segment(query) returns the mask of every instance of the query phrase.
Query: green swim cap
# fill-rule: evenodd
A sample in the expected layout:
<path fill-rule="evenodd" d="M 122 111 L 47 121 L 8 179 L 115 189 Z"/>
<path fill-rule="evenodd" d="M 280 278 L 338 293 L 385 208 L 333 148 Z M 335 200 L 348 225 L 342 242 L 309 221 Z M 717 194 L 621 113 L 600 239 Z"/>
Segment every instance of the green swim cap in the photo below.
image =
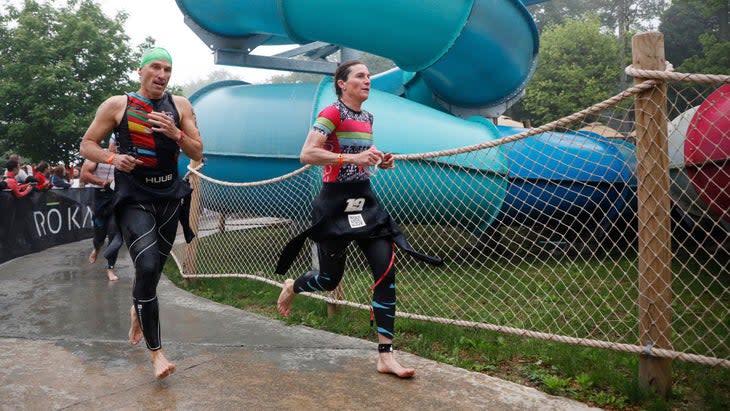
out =
<path fill-rule="evenodd" d="M 155 47 L 144 52 L 140 61 L 139 68 L 143 67 L 147 64 L 153 61 L 157 61 L 161 60 L 166 61 L 172 66 L 172 60 L 171 56 L 167 50 L 161 47 Z"/>

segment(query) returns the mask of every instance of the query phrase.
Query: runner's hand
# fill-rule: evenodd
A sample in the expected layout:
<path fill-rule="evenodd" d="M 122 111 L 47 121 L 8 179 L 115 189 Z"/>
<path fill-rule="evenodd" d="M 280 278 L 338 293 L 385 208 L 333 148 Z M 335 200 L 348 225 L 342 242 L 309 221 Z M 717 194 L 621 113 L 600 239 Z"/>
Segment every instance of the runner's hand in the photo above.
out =
<path fill-rule="evenodd" d="M 390 169 L 395 167 L 395 161 L 394 157 L 392 153 L 385 153 L 384 152 L 382 161 L 379 165 L 380 168 L 385 169 Z"/>
<path fill-rule="evenodd" d="M 132 171 L 138 164 L 142 164 L 142 161 L 132 156 L 124 154 L 116 154 L 113 159 L 113 164 L 115 168 L 119 170 L 127 173 Z"/>
<path fill-rule="evenodd" d="M 176 141 L 180 138 L 180 134 L 181 132 L 175 124 L 174 120 L 170 117 L 164 113 L 160 112 L 154 112 L 154 111 L 147 114 L 147 118 L 152 126 L 151 129 L 152 131 L 161 133 L 173 140 Z"/>

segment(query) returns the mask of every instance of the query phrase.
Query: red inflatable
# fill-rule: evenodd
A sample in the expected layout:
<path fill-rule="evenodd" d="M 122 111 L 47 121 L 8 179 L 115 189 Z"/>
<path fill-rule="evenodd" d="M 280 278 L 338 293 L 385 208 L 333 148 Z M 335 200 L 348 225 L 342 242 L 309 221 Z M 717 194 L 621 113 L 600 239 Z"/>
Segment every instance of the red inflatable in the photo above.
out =
<path fill-rule="evenodd" d="M 685 165 L 689 178 L 702 201 L 706 203 L 710 210 L 725 221 L 730 223 L 730 84 L 725 84 L 711 94 L 701 105 L 693 117 L 688 130 L 684 148 Z"/>

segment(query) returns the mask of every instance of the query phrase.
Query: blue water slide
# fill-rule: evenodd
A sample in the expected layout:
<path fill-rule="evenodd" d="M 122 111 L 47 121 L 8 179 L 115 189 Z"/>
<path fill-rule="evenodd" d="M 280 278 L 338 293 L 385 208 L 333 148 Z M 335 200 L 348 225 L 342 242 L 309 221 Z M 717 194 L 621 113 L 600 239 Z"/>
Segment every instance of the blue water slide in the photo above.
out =
<path fill-rule="evenodd" d="M 196 110 L 199 128 L 205 139 L 206 175 L 225 181 L 248 182 L 271 179 L 301 168 L 299 154 L 304 139 L 316 115 L 336 98 L 331 78 L 325 78 L 319 83 L 251 85 L 235 81 L 215 83 L 195 93 L 190 99 Z M 443 216 L 453 216 L 452 222 L 476 231 L 490 224 L 498 214 L 506 191 L 506 162 L 499 148 L 467 154 L 417 162 L 400 162 L 387 179 L 376 176 L 372 178 L 374 189 L 388 197 L 401 199 L 403 204 L 393 204 L 401 211 L 399 218 L 402 222 L 415 221 L 425 223 L 426 216 L 443 221 Z M 494 139 L 500 134 L 491 122 L 476 118 L 467 121 L 390 94 L 373 90 L 366 104 L 367 109 L 375 115 L 374 134 L 378 148 L 383 151 L 405 154 L 454 148 Z M 270 199 L 277 196 L 262 192 L 252 198 L 249 207 L 267 211 L 266 215 L 289 218 L 285 207 L 278 207 L 272 212 Z M 205 206 L 220 211 L 233 212 L 222 198 L 233 194 L 224 188 L 204 196 Z M 429 182 L 443 181 L 448 183 L 434 186 L 412 178 L 418 175 L 428 175 Z M 308 204 L 312 197 L 293 198 L 289 192 L 286 201 Z M 256 189 L 265 191 L 279 189 L 273 187 Z M 181 169 L 188 161 L 181 161 Z"/>
<path fill-rule="evenodd" d="M 537 29 L 525 7 L 541 0 L 412 0 L 348 3 L 332 0 L 288 0 L 210 1 L 176 0 L 183 13 L 200 27 L 217 36 L 243 38 L 259 34 L 271 36 L 268 42 L 278 44 L 322 41 L 391 58 L 400 67 L 373 77 L 373 89 L 364 107 L 375 115 L 374 133 L 378 149 L 399 154 L 423 153 L 487 142 L 521 130 L 498 128 L 486 119 L 468 114 L 496 107 L 520 95 L 534 69 L 538 50 Z M 633 193 L 635 161 L 632 145 L 612 142 L 591 133 L 549 133 L 475 153 L 420 161 L 401 162 L 388 178 L 373 177 L 374 188 L 399 211 L 398 220 L 422 222 L 425 217 L 461 224 L 474 230 L 485 230 L 496 221 L 580 221 L 584 216 L 614 218 L 629 201 Z M 299 150 L 318 111 L 336 99 L 329 77 L 318 84 L 251 85 L 236 81 L 212 84 L 191 96 L 205 144 L 206 176 L 235 182 L 264 180 L 277 177 L 299 168 Z M 287 209 L 276 205 L 284 200 L 272 188 L 260 187 L 260 192 L 248 197 L 268 215 L 289 217 Z M 236 193 L 215 192 L 203 197 L 208 207 L 228 212 L 225 197 Z M 301 198 L 285 199 L 308 204 L 310 193 L 303 193 Z M 422 184 L 424 175 L 432 184 Z M 181 172 L 188 163 L 181 161 Z"/>
<path fill-rule="evenodd" d="M 509 224 L 515 221 L 526 223 L 533 222 L 545 225 L 573 225 L 588 228 L 600 226 L 607 228 L 635 198 L 636 186 L 635 171 L 637 162 L 634 145 L 622 140 L 610 139 L 588 131 L 542 133 L 504 145 L 504 154 L 507 160 L 509 185 L 499 218 L 500 223 Z M 506 126 L 497 126 L 502 137 L 520 133 L 528 129 Z"/>
<path fill-rule="evenodd" d="M 452 112 L 471 111 L 500 104 L 517 96 L 525 87 L 535 67 L 539 44 L 536 26 L 522 1 L 514 0 L 379 0 L 349 4 L 336 0 L 310 0 L 306 1 L 284 0 L 214 1 L 176 0 L 182 12 L 203 29 L 217 36 L 240 38 L 260 34 L 272 36 L 270 42 L 304 43 L 322 41 L 382 56 L 393 60 L 403 73 L 398 75 L 413 89 L 426 89 L 429 93 L 414 93 L 419 103 L 435 101 Z M 384 87 L 377 78 L 373 88 Z M 539 1 L 525 1 L 530 5 Z"/>

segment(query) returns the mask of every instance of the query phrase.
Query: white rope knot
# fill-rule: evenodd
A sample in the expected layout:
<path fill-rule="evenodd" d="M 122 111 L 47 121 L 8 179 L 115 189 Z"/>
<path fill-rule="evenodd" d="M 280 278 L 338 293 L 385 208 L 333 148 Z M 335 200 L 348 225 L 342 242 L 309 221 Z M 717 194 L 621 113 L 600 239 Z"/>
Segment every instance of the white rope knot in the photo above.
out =
<path fill-rule="evenodd" d="M 632 77 L 647 80 L 652 80 L 675 81 L 685 82 L 689 81 L 693 82 L 710 84 L 715 83 L 730 83 L 730 76 L 726 75 L 687 73 L 674 72 L 674 66 L 670 62 L 665 61 L 665 70 L 647 70 L 635 68 L 632 64 L 625 68 L 625 73 Z"/>
<path fill-rule="evenodd" d="M 665 60 L 665 70 L 647 70 L 643 69 L 635 68 L 633 64 L 630 65 L 625 68 L 625 73 L 630 76 L 635 78 L 650 79 L 661 79 L 662 74 L 675 71 L 671 62 Z"/>

